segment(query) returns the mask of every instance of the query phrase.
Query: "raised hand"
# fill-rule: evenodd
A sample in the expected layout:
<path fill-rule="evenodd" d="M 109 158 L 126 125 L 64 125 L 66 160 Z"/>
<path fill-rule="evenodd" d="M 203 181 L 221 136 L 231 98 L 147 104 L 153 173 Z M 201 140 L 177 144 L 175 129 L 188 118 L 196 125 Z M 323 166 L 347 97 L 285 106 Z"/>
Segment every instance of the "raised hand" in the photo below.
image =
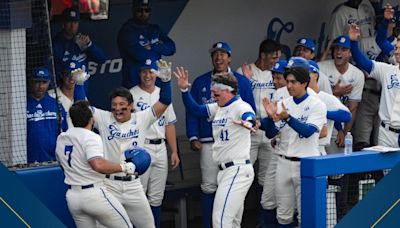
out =
<path fill-rule="evenodd" d="M 263 100 L 263 105 L 265 110 L 269 117 L 273 119 L 277 112 L 277 103 L 275 102 L 270 102 L 268 98 L 266 97 L 264 97 Z"/>
<path fill-rule="evenodd" d="M 348 32 L 348 33 L 350 40 L 355 41 L 357 41 L 360 37 L 360 28 L 354 23 L 353 22 L 350 26 L 350 28 Z"/>
<path fill-rule="evenodd" d="M 188 80 L 189 76 L 188 71 L 186 70 L 182 67 L 176 67 L 176 70 L 173 72 L 175 76 L 177 79 L 178 83 L 178 87 L 182 90 L 188 89 L 191 85 Z"/>
<path fill-rule="evenodd" d="M 171 68 L 172 64 L 171 62 L 166 62 L 165 60 L 161 59 L 157 61 L 157 65 L 159 69 L 159 73 L 158 77 L 164 82 L 167 82 L 171 80 L 172 72 Z"/>
<path fill-rule="evenodd" d="M 244 63 L 241 68 L 244 76 L 246 76 L 250 81 L 251 77 L 252 79 L 253 73 L 249 64 L 245 63 Z"/>
<path fill-rule="evenodd" d="M 76 81 L 76 84 L 81 85 L 83 85 L 89 78 L 91 76 L 80 68 L 78 68 L 71 71 L 72 78 Z"/>
<path fill-rule="evenodd" d="M 388 20 L 392 20 L 394 16 L 394 10 L 390 4 L 391 3 L 387 3 L 384 8 L 384 18 Z"/>

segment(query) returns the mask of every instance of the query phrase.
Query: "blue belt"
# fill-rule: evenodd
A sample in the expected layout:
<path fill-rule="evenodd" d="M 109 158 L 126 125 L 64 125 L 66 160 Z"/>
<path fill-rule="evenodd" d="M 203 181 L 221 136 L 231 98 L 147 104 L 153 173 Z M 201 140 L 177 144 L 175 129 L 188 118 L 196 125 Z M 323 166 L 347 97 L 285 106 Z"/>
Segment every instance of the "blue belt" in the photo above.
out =
<path fill-rule="evenodd" d="M 223 170 L 232 166 L 236 165 L 235 162 L 231 161 L 232 162 L 228 162 L 223 164 L 218 165 L 219 169 L 219 170 Z M 246 161 L 245 159 L 245 164 L 250 164 L 251 162 L 248 158 Z M 244 164 L 242 163 L 237 163 L 240 164 Z"/>

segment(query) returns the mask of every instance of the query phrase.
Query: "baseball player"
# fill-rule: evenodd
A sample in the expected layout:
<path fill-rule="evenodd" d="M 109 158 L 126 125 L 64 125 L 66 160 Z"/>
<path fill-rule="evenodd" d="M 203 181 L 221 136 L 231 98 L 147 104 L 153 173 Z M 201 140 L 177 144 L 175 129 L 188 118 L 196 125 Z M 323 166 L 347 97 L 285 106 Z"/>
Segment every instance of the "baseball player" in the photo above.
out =
<path fill-rule="evenodd" d="M 291 57 L 297 57 L 297 56 L 305 58 L 307 60 L 313 60 L 315 57 L 315 50 L 316 46 L 314 41 L 312 39 L 308 38 L 300 38 L 297 42 L 297 44 L 294 49 L 293 52 L 293 56 Z M 320 90 L 324 91 L 329 94 L 332 94 L 332 90 L 328 79 L 327 76 L 322 73 L 319 78 L 318 83 Z"/>
<path fill-rule="evenodd" d="M 323 91 L 319 90 L 318 84 L 319 74 L 319 66 L 315 61 L 309 60 L 310 68 L 310 79 L 309 88 L 313 89 L 316 93 L 318 98 L 326 105 L 327 109 L 327 136 L 323 137 L 319 139 L 319 148 L 321 155 L 326 155 L 325 147 L 329 145 L 332 134 L 333 128 L 335 123 L 339 124 L 349 122 L 351 119 L 351 113 L 347 107 L 341 103 L 339 99 L 336 97 Z"/>
<path fill-rule="evenodd" d="M 156 226 L 156 227 L 160 227 L 161 219 L 161 205 L 163 198 L 168 172 L 168 161 L 167 150 L 165 140 L 166 138 L 171 150 L 171 164 L 173 169 L 177 167 L 180 161 L 177 152 L 175 124 L 176 120 L 176 117 L 172 103 L 160 118 L 154 123 L 150 127 L 147 132 L 143 147 L 151 154 L 151 167 L 142 175 L 140 177 L 141 182 L 145 191 L 152 210 Z M 153 68 L 148 71 L 141 70 L 140 74 L 140 84 L 130 89 L 130 91 L 133 97 L 133 106 L 136 111 L 142 111 L 148 109 L 159 100 L 160 87 L 155 86 L 156 78 L 156 74 L 152 73 Z"/>
<path fill-rule="evenodd" d="M 332 44 L 333 54 L 332 52 L 333 59 L 323 61 L 318 63 L 321 72 L 323 72 L 327 75 L 330 82 L 334 89 L 334 95 L 340 98 L 343 104 L 347 106 L 351 112 L 353 118 L 351 121 L 345 124 L 343 130 L 339 129 L 337 133 L 334 131 L 331 138 L 332 142 L 327 149 L 327 153 L 334 153 L 343 152 L 344 142 L 344 138 L 348 131 L 352 130 L 353 123 L 356 116 L 358 105 L 361 100 L 364 86 L 364 75 L 361 70 L 360 70 L 349 62 L 351 57 L 350 46 L 350 40 L 347 34 L 336 38 Z"/>
<path fill-rule="evenodd" d="M 265 111 L 262 105 L 262 98 L 267 95 L 270 99 L 275 91 L 271 70 L 274 66 L 281 56 L 281 45 L 277 42 L 271 39 L 264 39 L 259 46 L 259 51 L 257 60 L 253 63 L 249 64 L 243 64 L 237 71 L 237 72 L 246 76 L 250 81 L 252 87 L 254 99 L 256 104 L 256 114 L 258 122 L 262 118 L 266 117 Z M 272 152 L 273 150 L 270 139 L 266 138 L 262 131 L 257 131 L 251 135 L 250 159 L 253 165 L 258 159 L 258 171 L 257 175 L 258 179 L 258 183 L 261 188 L 259 192 L 261 194 L 266 172 L 270 161 Z M 262 223 L 262 215 L 260 215 L 259 223 Z"/>
<path fill-rule="evenodd" d="M 90 109 L 88 101 L 79 101 L 72 105 L 69 111 L 71 116 L 72 121 L 75 127 L 70 129 L 66 132 L 60 134 L 57 139 L 56 153 L 56 157 L 65 175 L 64 183 L 68 185 L 68 190 L 66 193 L 66 198 L 69 210 L 78 228 L 96 227 L 96 220 L 105 226 L 118 228 L 123 227 L 133 227 L 126 212 L 121 204 L 104 186 L 104 174 L 118 173 L 122 172 L 128 175 L 133 175 L 135 171 L 135 165 L 132 163 L 120 162 L 122 163 L 115 163 L 104 159 L 103 148 L 103 144 L 100 136 L 91 131 L 94 122 L 92 113 Z"/>
<path fill-rule="evenodd" d="M 348 0 L 336 8 L 331 17 L 329 27 L 330 31 L 328 37 L 331 40 L 338 36 L 347 34 L 350 24 L 355 23 L 360 26 L 360 46 L 362 51 L 367 54 L 369 59 L 376 59 L 381 52 L 381 50 L 375 40 L 376 33 L 375 30 L 375 11 L 371 3 L 371 0 Z M 356 118 L 353 118 L 352 122 L 355 122 L 352 129 L 354 140 L 354 145 L 358 147 L 364 147 L 376 143 L 377 139 L 376 129 L 379 129 L 378 111 L 381 86 L 377 81 L 370 77 L 365 80 L 361 101 L 359 101 L 358 110 L 364 115 L 360 115 Z M 339 144 L 342 145 L 341 140 L 339 140 Z M 356 117 L 353 112 L 352 111 L 353 117 Z"/>
<path fill-rule="evenodd" d="M 94 127 L 98 130 L 104 143 L 105 158 L 111 161 L 119 162 L 121 154 L 127 149 L 135 146 L 144 147 L 147 131 L 151 125 L 158 120 L 168 107 L 171 102 L 171 91 L 170 80 L 171 74 L 159 74 L 157 65 L 155 61 L 148 59 L 140 67 L 141 71 L 146 71 L 151 74 L 156 74 L 161 78 L 160 91 L 160 99 L 151 107 L 139 112 L 134 112 L 133 101 L 132 95 L 128 89 L 122 87 L 114 89 L 111 94 L 111 112 L 95 108 L 93 110 L 95 121 Z M 107 175 L 105 183 L 113 195 L 122 203 L 135 227 L 155 227 L 155 225 L 150 206 L 139 178 L 132 176 L 127 176 L 122 173 L 112 175 Z M 164 60 L 163 65 L 167 67 Z M 82 87 L 79 87 L 82 93 Z"/>
<path fill-rule="evenodd" d="M 266 135 L 269 139 L 280 133 L 279 155 L 276 172 L 275 187 L 277 206 L 277 219 L 280 225 L 285 226 L 292 226 L 293 218 L 296 202 L 299 214 L 298 219 L 300 224 L 301 215 L 300 196 L 300 158 L 310 156 L 319 156 L 318 143 L 319 133 L 326 122 L 326 106 L 316 96 L 310 96 L 307 92 L 307 87 L 310 79 L 308 70 L 301 67 L 293 67 L 285 71 L 284 77 L 286 78 L 288 91 L 291 96 L 277 103 L 270 102 L 268 98 L 264 98 L 264 104 L 268 117 L 262 120 L 261 129 L 265 130 Z"/>
<path fill-rule="evenodd" d="M 193 99 L 188 91 L 190 85 L 188 81 L 188 72 L 182 67 L 177 69 L 174 73 L 178 80 L 178 85 L 182 92 L 183 101 L 187 110 L 198 116 L 208 117 L 212 122 L 212 129 L 215 142 L 212 147 L 213 152 L 212 157 L 215 164 L 218 164 L 219 170 L 217 180 L 217 189 L 214 204 L 212 218 L 212 223 L 213 227 L 240 227 L 244 204 L 245 197 L 251 185 L 254 178 L 254 171 L 250 161 L 250 131 L 255 131 L 254 127 L 256 122 L 256 117 L 252 108 L 249 104 L 243 101 L 237 96 L 238 86 L 237 80 L 232 73 L 216 74 L 213 77 L 211 87 L 212 96 L 215 100 L 213 104 L 198 105 Z"/>
<path fill-rule="evenodd" d="M 186 132 L 191 144 L 191 149 L 195 151 L 200 151 L 200 164 L 202 179 L 201 188 L 202 194 L 201 198 L 202 202 L 203 228 L 211 227 L 212 213 L 215 194 L 217 187 L 217 182 L 218 166 L 214 162 L 212 158 L 212 147 L 214 140 L 212 132 L 212 123 L 206 118 L 200 118 L 190 113 L 192 112 L 186 112 Z M 254 111 L 256 110 L 253 95 L 249 81 L 246 77 L 238 73 L 231 71 L 230 66 L 232 50 L 227 42 L 216 42 L 209 51 L 211 55 L 212 62 L 214 69 L 198 77 L 194 81 L 190 92 L 194 100 L 199 104 L 209 104 L 215 102 L 211 95 L 211 91 L 210 88 L 213 75 L 220 73 L 232 72 L 237 79 L 239 87 L 239 93 L 241 98 L 252 106 Z"/>
<path fill-rule="evenodd" d="M 51 74 L 47 68 L 35 68 L 28 79 L 29 89 L 29 93 L 27 97 L 27 105 L 26 109 L 27 121 L 27 163 L 50 161 L 55 161 L 55 154 L 56 140 L 59 133 L 67 130 L 66 113 L 63 107 L 57 103 L 55 99 L 51 97 L 47 91 L 51 80 Z"/>
<path fill-rule="evenodd" d="M 382 122 L 379 128 L 378 145 L 393 147 L 399 147 L 400 119 L 400 110 L 399 106 L 400 100 L 399 92 L 400 86 L 399 79 L 400 81 L 400 72 L 399 65 L 394 65 L 367 59 L 358 46 L 358 40 L 360 36 L 360 30 L 356 25 L 352 25 L 349 31 L 349 36 L 351 40 L 351 51 L 354 59 L 358 66 L 359 66 L 368 73 L 370 77 L 374 78 L 382 84 L 382 91 L 379 109 L 379 116 Z M 394 56 L 397 63 L 400 63 L 400 42 L 398 41 L 395 47 Z"/>

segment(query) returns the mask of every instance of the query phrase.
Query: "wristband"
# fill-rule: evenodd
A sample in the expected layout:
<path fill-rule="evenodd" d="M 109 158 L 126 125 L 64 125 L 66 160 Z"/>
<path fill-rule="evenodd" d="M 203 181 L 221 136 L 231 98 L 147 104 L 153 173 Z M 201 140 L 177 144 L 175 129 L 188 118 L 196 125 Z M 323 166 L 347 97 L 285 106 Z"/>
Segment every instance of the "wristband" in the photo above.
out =
<path fill-rule="evenodd" d="M 180 89 L 182 93 L 188 92 L 189 88 L 184 88 L 186 89 Z"/>

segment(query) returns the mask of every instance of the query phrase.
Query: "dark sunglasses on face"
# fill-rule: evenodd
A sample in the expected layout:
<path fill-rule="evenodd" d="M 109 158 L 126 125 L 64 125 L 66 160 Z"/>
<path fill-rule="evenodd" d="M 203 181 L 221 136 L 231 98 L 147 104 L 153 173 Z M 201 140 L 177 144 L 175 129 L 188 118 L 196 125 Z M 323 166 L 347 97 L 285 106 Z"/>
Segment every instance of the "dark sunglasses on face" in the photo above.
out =
<path fill-rule="evenodd" d="M 141 13 L 139 12 L 143 12 L 150 13 L 151 12 L 151 8 L 139 8 L 135 10 L 137 11 L 135 12 Z"/>

